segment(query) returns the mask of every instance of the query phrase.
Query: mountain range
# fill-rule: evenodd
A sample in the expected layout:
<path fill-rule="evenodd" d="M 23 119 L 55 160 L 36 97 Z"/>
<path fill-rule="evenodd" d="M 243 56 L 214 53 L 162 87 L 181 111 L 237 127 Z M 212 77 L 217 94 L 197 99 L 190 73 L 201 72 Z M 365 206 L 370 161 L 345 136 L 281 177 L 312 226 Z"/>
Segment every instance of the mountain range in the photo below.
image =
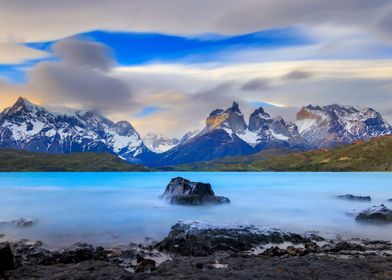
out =
<path fill-rule="evenodd" d="M 289 150 L 307 150 L 325 147 L 332 147 L 342 144 L 346 144 L 359 140 L 368 140 L 374 137 L 392 134 L 392 127 L 382 118 L 381 114 L 370 108 L 356 106 L 330 105 L 321 107 L 310 105 L 302 108 L 297 114 L 297 122 L 289 122 L 279 118 L 273 118 L 260 107 L 251 114 L 247 122 L 237 103 L 233 102 L 230 108 L 213 110 L 207 118 L 205 127 L 201 130 L 188 133 L 180 139 L 165 137 L 150 133 L 142 138 L 132 125 L 127 121 L 114 122 L 94 111 L 71 110 L 57 109 L 36 105 L 24 98 L 19 98 L 14 105 L 4 110 L 0 115 L 0 147 L 56 154 L 64 154 L 78 152 L 105 152 L 110 153 L 132 163 L 140 163 L 150 166 L 172 165 L 217 159 L 221 157 L 253 154 L 268 149 L 283 148 Z"/>

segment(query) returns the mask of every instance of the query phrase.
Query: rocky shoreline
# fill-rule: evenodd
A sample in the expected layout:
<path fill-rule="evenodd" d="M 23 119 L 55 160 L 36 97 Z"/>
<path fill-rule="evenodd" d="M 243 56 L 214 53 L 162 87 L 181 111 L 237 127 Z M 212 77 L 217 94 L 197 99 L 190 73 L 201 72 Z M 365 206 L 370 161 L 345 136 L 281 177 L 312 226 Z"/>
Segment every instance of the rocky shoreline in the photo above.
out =
<path fill-rule="evenodd" d="M 358 239 L 344 240 L 338 237 L 327 239 L 314 233 L 304 233 L 300 234 L 276 229 L 264 229 L 252 226 L 211 225 L 207 223 L 189 222 L 179 222 L 172 227 L 168 236 L 159 242 L 151 242 L 147 244 L 132 244 L 107 247 L 97 247 L 84 243 L 77 243 L 65 249 L 47 249 L 42 242 L 25 240 L 0 243 L 0 279 L 262 279 L 392 279 L 392 242 Z"/>

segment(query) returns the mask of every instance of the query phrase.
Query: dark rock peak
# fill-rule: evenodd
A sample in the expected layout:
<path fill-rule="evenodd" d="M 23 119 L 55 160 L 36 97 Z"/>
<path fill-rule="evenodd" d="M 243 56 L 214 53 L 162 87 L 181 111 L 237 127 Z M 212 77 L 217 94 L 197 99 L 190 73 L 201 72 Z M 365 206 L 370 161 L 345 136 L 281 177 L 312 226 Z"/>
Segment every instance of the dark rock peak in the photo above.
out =
<path fill-rule="evenodd" d="M 212 111 L 209 116 L 217 116 L 223 113 L 225 111 L 222 109 L 216 109 Z"/>
<path fill-rule="evenodd" d="M 302 109 L 306 108 L 304 109 L 315 110 L 323 110 L 321 109 L 323 108 L 318 105 L 314 106 L 311 104 L 309 104 L 309 105 L 302 108 Z"/>
<path fill-rule="evenodd" d="M 266 113 L 262 107 L 260 107 L 257 109 L 250 115 L 249 120 L 249 130 L 252 131 L 258 131 L 263 129 L 267 129 L 268 127 L 273 121 L 268 113 Z"/>
<path fill-rule="evenodd" d="M 235 133 L 244 131 L 247 127 L 245 122 L 244 117 L 239 108 L 238 103 L 233 102 L 233 106 L 225 110 L 217 109 L 211 112 L 206 121 L 207 131 L 218 128 L 226 128 L 230 129 Z"/>
<path fill-rule="evenodd" d="M 127 121 L 125 120 L 121 120 L 123 121 L 118 121 L 115 125 L 116 132 L 120 135 L 128 135 L 129 133 L 133 133 L 135 130 L 133 126 Z"/>
<path fill-rule="evenodd" d="M 260 107 L 256 109 L 250 116 L 264 118 L 271 118 L 271 116 L 267 113 L 266 113 L 262 107 Z"/>
<path fill-rule="evenodd" d="M 237 102 L 233 101 L 232 106 L 230 108 L 226 109 L 226 111 L 224 112 L 230 113 L 235 112 L 240 113 L 242 114 L 239 108 L 239 104 Z"/>
<path fill-rule="evenodd" d="M 6 113 L 13 113 L 21 111 L 28 111 L 32 109 L 38 107 L 32 103 L 25 98 L 21 97 L 19 97 L 15 103 L 8 109 Z"/>

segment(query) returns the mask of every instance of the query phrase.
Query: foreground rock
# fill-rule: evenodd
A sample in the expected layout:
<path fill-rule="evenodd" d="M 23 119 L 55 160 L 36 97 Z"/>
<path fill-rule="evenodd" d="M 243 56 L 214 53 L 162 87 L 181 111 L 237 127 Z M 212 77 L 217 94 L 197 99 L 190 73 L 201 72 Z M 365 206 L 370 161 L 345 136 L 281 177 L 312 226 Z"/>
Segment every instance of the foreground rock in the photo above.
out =
<path fill-rule="evenodd" d="M 169 200 L 171 204 L 190 205 L 198 205 L 210 203 L 215 204 L 219 204 L 230 203 L 230 200 L 228 198 L 221 196 L 215 196 L 215 195 L 210 184 L 206 183 L 196 182 L 192 182 L 184 178 L 180 177 L 176 177 L 170 181 L 161 197 Z"/>
<path fill-rule="evenodd" d="M 135 279 L 173 280 L 182 279 L 209 279 L 216 280 L 239 279 L 265 279 L 272 280 L 279 279 L 302 280 L 312 280 L 316 279 L 320 280 L 341 279 L 353 280 L 366 279 L 391 280 L 392 274 L 391 257 L 383 257 L 371 256 L 364 258 L 359 257 L 341 258 L 323 255 L 316 255 L 312 254 L 301 257 L 284 257 L 248 256 L 244 257 L 238 256 L 230 256 L 220 259 L 218 264 L 215 257 L 185 257 L 179 258 L 174 262 L 163 263 L 157 270 L 148 275 L 136 275 Z"/>
<path fill-rule="evenodd" d="M 271 229 L 261 230 L 252 226 L 236 227 L 225 226 L 221 227 L 202 224 L 195 222 L 190 223 L 178 223 L 172 227 L 168 236 L 161 242 L 156 245 L 158 249 L 167 251 L 171 253 L 187 256 L 207 256 L 219 251 L 240 252 L 250 250 L 254 247 L 261 244 L 291 242 L 294 244 L 311 242 L 313 240 L 322 240 L 322 238 L 317 236 L 304 236 L 294 233 Z"/>
<path fill-rule="evenodd" d="M 356 218 L 357 221 L 375 222 L 382 223 L 392 223 L 392 210 L 388 208 L 383 204 L 379 206 L 374 206 L 363 211 L 358 214 Z"/>
<path fill-rule="evenodd" d="M 0 243 L 0 275 L 5 271 L 10 270 L 15 268 L 15 261 L 14 256 L 11 250 L 10 244 L 8 243 Z"/>
<path fill-rule="evenodd" d="M 220 226 L 203 223 L 191 222 L 193 223 L 179 223 L 173 226 L 168 237 L 159 243 L 119 245 L 107 248 L 97 247 L 84 243 L 78 243 L 61 250 L 47 250 L 41 242 L 31 242 L 27 240 L 3 244 L 0 248 L 0 266 L 8 262 L 2 260 L 15 261 L 0 273 L 0 279 L 106 279 L 160 279 L 268 279 L 392 279 L 392 244 L 386 241 L 356 240 L 326 240 L 314 234 L 298 234 L 276 229 L 262 229 L 252 226 Z M 5 258 L 2 259 L 1 248 L 5 248 Z M 170 253 L 169 257 L 160 249 Z"/>
<path fill-rule="evenodd" d="M 343 195 L 338 195 L 337 198 L 350 200 L 353 201 L 371 201 L 371 197 L 369 196 L 358 196 L 350 194 L 347 194 Z"/>

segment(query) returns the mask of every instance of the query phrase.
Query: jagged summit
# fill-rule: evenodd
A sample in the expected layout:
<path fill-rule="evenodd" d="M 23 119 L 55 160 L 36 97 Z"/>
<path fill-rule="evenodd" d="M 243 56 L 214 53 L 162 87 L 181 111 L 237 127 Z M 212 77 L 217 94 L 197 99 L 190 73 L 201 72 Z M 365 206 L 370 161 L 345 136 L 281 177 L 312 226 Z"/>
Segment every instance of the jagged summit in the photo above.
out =
<path fill-rule="evenodd" d="M 335 104 L 324 106 L 315 106 L 309 105 L 301 109 L 297 114 L 297 123 L 301 136 L 307 141 L 317 147 L 331 147 L 341 143 L 345 144 L 360 140 L 367 140 L 373 137 L 391 134 L 392 129 L 388 122 L 382 118 L 381 114 L 371 108 L 358 106 L 354 106 Z"/>
<path fill-rule="evenodd" d="M 142 162 L 146 158 L 151 156 L 152 152 L 145 147 L 139 135 L 129 122 L 123 121 L 115 123 L 93 111 L 80 111 L 68 109 L 66 114 L 57 113 L 42 106 L 36 105 L 24 98 L 20 97 L 13 105 L 2 112 L 0 122 L 0 132 L 1 138 L 0 147 L 14 148 L 35 151 L 53 153 L 63 153 L 88 151 L 93 152 L 107 152 L 115 154 L 129 161 Z"/>
<path fill-rule="evenodd" d="M 147 134 L 143 140 L 133 126 L 127 121 L 114 122 L 95 111 L 83 111 L 63 108 L 64 110 L 37 105 L 20 96 L 15 103 L 0 114 L 0 147 L 52 153 L 88 152 L 106 152 L 111 153 L 131 162 L 137 162 L 149 165 L 168 165 L 209 160 L 227 156 L 251 154 L 269 148 L 304 149 L 323 147 L 332 147 L 339 144 L 344 144 L 359 140 L 367 140 L 373 137 L 392 134 L 392 128 L 377 111 L 372 108 L 334 104 L 325 106 L 309 105 L 302 108 L 297 114 L 297 119 L 295 123 L 286 121 L 282 118 L 272 118 L 261 106 L 250 114 L 247 122 L 237 102 L 233 102 L 230 108 L 213 110 L 207 117 L 204 129 L 187 133 L 181 140 L 169 138 L 154 134 Z"/>
<path fill-rule="evenodd" d="M 274 120 L 261 107 L 255 110 L 251 115 L 249 119 L 249 128 L 244 119 L 244 117 L 237 102 L 233 102 L 232 106 L 225 110 L 221 109 L 216 109 L 211 112 L 207 118 L 205 128 L 195 136 L 162 154 L 160 165 L 168 165 L 209 160 L 225 156 L 242 155 L 253 153 L 269 147 L 279 147 L 308 148 L 309 146 L 299 135 L 296 125 L 282 120 Z"/>
<path fill-rule="evenodd" d="M 212 111 L 206 121 L 206 130 L 218 129 L 224 129 L 232 131 L 236 133 L 242 131 L 244 131 L 247 127 L 242 112 L 240 111 L 238 103 L 233 102 L 232 106 L 226 109 L 227 110 L 217 109 Z"/>

